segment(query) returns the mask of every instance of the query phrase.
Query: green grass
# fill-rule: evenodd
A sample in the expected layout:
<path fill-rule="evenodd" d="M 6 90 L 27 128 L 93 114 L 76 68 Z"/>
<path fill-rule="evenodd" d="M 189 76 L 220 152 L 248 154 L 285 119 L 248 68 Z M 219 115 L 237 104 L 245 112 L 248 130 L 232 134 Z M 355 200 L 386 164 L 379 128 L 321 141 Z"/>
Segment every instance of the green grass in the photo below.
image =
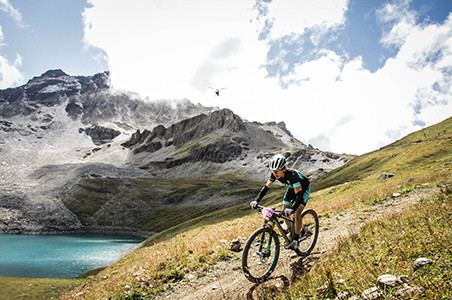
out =
<path fill-rule="evenodd" d="M 252 199 L 250 201 L 245 203 L 233 206 L 228 208 L 216 210 L 211 212 L 178 224 L 160 232 L 143 242 L 142 246 L 148 246 L 171 239 L 178 234 L 203 226 L 215 224 L 220 224 L 225 221 L 237 219 L 238 220 L 243 217 L 251 215 L 256 212 L 250 209 L 249 203 Z M 267 194 L 266 198 L 265 205 L 270 206 L 276 206 L 280 204 L 281 200 L 281 195 L 283 192 L 283 188 L 274 188 Z"/>
<path fill-rule="evenodd" d="M 96 212 L 113 197 L 119 193 L 119 191 L 116 178 L 97 178 L 93 179 L 83 178 L 78 183 L 65 197 L 63 201 L 68 208 L 74 213 L 76 214 L 83 224 L 88 224 L 92 225 L 92 221 L 90 218 L 94 212 Z"/>
<path fill-rule="evenodd" d="M 361 232 L 339 242 L 338 246 L 333 252 L 318 263 L 303 277 L 288 290 L 281 293 L 274 293 L 271 298 L 284 299 L 318 299 L 335 298 L 339 292 L 346 292 L 352 295 L 360 296 L 363 291 L 375 285 L 378 277 L 384 274 L 391 274 L 395 276 L 406 275 L 410 278 L 410 285 L 424 288 L 426 297 L 415 296 L 411 299 L 452 299 L 452 197 L 450 189 L 445 189 L 442 194 L 432 198 L 425 199 L 418 205 L 400 215 L 385 219 L 375 221 L 362 228 Z M 420 257 L 424 257 L 432 259 L 434 263 L 416 271 L 413 266 L 414 261 Z M 395 296 L 395 292 L 402 287 L 385 290 L 385 297 Z M 320 294 L 317 290 L 327 282 L 329 289 Z M 337 283 L 342 280 L 342 284 Z"/>
<path fill-rule="evenodd" d="M 442 172 L 450 172 L 450 168 L 452 164 L 452 117 L 441 123 L 420 131 L 414 133 L 392 144 L 375 151 L 360 156 L 353 159 L 348 163 L 342 167 L 334 170 L 314 183 L 312 190 L 316 191 L 348 182 L 364 180 L 369 179 L 374 180 L 380 173 L 393 173 L 398 176 L 411 177 L 420 177 L 426 174 L 430 174 L 435 171 Z M 437 136 L 437 132 L 441 132 L 441 136 Z"/>
<path fill-rule="evenodd" d="M 253 181 L 236 174 L 227 174 L 208 178 L 140 178 L 136 179 L 124 178 L 85 178 L 67 192 L 63 200 L 66 206 L 85 224 L 97 226 L 106 226 L 129 227 L 147 231 L 160 232 L 189 220 L 217 211 L 241 201 L 249 203 L 263 184 L 261 182 Z M 217 202 L 205 202 L 213 196 L 219 197 Z"/>
<path fill-rule="evenodd" d="M 33 299 L 46 299 L 57 298 L 61 293 L 69 291 L 86 282 L 84 279 L 54 279 L 32 278 L 14 278 L 0 277 L 0 299 L 5 299 L 17 300 L 22 299 L 26 300 Z"/>

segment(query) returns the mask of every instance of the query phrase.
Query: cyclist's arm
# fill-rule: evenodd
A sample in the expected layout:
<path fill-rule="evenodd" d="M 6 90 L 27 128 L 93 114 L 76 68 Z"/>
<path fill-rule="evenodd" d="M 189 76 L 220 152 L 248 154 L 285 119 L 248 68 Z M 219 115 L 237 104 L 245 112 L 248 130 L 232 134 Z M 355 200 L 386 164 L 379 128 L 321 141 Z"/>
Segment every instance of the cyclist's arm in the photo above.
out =
<path fill-rule="evenodd" d="M 293 210 L 296 211 L 302 202 L 303 200 L 303 194 L 302 187 L 300 186 L 295 186 L 294 189 L 295 194 L 295 198 L 294 205 L 292 207 Z"/>
<path fill-rule="evenodd" d="M 269 180 L 268 180 L 266 184 L 260 191 L 258 195 L 255 200 L 258 204 L 266 194 L 268 190 L 269 190 L 273 183 L 273 181 Z"/>

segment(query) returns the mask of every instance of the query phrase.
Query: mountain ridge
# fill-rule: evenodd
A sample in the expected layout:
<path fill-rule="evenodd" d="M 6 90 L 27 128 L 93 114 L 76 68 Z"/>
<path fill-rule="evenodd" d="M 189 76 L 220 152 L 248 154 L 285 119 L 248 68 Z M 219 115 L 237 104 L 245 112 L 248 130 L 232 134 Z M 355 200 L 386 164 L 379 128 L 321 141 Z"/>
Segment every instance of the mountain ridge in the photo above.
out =
<path fill-rule="evenodd" d="M 101 213 L 110 214 L 112 219 L 123 213 L 116 210 L 110 203 L 127 202 L 127 194 L 121 193 L 121 200 L 114 194 L 85 190 L 96 181 L 107 182 L 113 177 L 117 184 L 125 184 L 128 179 L 139 189 L 138 179 L 159 177 L 162 183 L 169 178 L 182 178 L 189 184 L 191 178 L 207 178 L 233 173 L 249 183 L 264 179 L 267 175 L 266 161 L 269 156 L 282 151 L 294 166 L 316 176 L 347 162 L 350 157 L 320 151 L 295 139 L 283 123 L 272 122 L 263 124 L 244 120 L 230 110 L 206 107 L 191 103 L 188 99 L 150 102 L 131 92 L 112 90 L 108 72 L 87 76 L 71 76 L 58 69 L 48 71 L 29 80 L 25 85 L 0 91 L 0 149 L 2 153 L 0 187 L 0 196 L 7 200 L 0 202 L 0 232 L 17 233 L 52 233 L 83 230 L 86 226 L 72 210 L 79 209 L 78 202 L 68 199 L 68 195 L 93 195 L 92 200 L 105 199 L 96 217 L 91 217 L 89 226 L 104 226 L 113 220 L 105 220 Z M 250 195 L 240 198 L 224 195 L 216 200 L 231 205 L 243 200 Z M 206 194 L 199 188 L 198 198 L 205 194 L 204 201 L 208 203 L 215 198 L 215 193 Z M 138 231 L 147 221 L 134 226 Z M 10 206 L 11 202 L 23 203 L 18 206 Z M 131 227 L 124 222 L 117 227 Z M 45 215 L 52 215 L 53 220 Z M 202 206 L 202 201 L 196 204 Z"/>

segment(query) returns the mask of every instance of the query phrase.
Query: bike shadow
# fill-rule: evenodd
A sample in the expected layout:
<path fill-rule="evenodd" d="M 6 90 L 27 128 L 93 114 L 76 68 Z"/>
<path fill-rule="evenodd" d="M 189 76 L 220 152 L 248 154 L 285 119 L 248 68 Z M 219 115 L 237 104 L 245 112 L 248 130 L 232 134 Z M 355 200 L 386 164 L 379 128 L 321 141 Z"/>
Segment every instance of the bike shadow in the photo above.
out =
<path fill-rule="evenodd" d="M 301 257 L 296 257 L 299 259 L 297 259 L 293 262 L 289 264 L 291 271 L 291 281 L 293 282 L 298 280 L 308 272 L 311 270 L 312 266 L 313 263 L 320 259 L 320 252 L 312 252 L 309 256 Z"/>
<path fill-rule="evenodd" d="M 246 294 L 246 299 L 250 300 L 255 299 L 262 299 L 264 295 L 274 294 L 278 294 L 288 287 L 293 283 L 297 281 L 310 271 L 312 267 L 312 263 L 319 259 L 319 257 L 313 253 L 307 257 L 299 257 L 289 264 L 289 267 L 291 271 L 289 277 L 284 275 L 274 276 L 269 277 L 267 280 L 254 284 Z"/>

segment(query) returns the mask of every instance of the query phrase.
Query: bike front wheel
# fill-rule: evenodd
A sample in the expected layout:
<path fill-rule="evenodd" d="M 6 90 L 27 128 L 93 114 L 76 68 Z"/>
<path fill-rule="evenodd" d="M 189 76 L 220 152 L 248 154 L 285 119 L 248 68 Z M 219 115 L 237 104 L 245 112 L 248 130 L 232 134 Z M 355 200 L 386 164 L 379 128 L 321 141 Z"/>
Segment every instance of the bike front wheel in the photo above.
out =
<path fill-rule="evenodd" d="M 244 248 L 242 258 L 242 269 L 247 279 L 253 282 L 258 283 L 265 281 L 271 275 L 277 264 L 280 251 L 280 246 L 279 239 L 275 231 L 267 227 L 263 227 L 256 230 L 249 238 Z"/>
<path fill-rule="evenodd" d="M 316 212 L 312 209 L 308 209 L 303 212 L 301 216 L 302 222 L 302 230 L 300 234 L 299 243 L 299 247 L 294 251 L 300 256 L 307 256 L 311 253 L 314 248 L 318 238 L 319 232 L 319 220 Z"/>

